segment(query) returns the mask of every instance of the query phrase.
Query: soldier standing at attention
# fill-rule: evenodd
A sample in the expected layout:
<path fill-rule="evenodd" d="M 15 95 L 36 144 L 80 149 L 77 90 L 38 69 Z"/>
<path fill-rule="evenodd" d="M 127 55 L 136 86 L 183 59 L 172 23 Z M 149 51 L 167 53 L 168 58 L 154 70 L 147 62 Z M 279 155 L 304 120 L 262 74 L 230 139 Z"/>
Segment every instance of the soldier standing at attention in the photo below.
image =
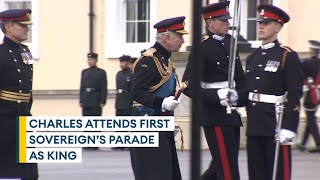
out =
<path fill-rule="evenodd" d="M 117 73 L 116 78 L 116 90 L 117 90 L 115 106 L 116 110 L 116 116 L 131 116 L 132 110 L 132 103 L 133 103 L 131 95 L 131 88 L 132 72 L 130 68 L 129 69 L 130 62 L 128 62 L 132 59 L 131 56 L 126 55 L 122 55 L 124 56 L 119 57 L 120 65 L 121 70 Z M 123 147 L 113 147 L 110 149 L 117 150 L 123 150 L 127 148 Z"/>
<path fill-rule="evenodd" d="M 177 79 L 174 65 L 170 59 L 172 52 L 178 52 L 184 42 L 183 35 L 188 33 L 184 28 L 184 21 L 185 17 L 182 16 L 163 20 L 153 26 L 157 29 L 156 42 L 151 48 L 144 52 L 140 58 L 135 63 L 133 68 L 132 91 L 132 96 L 134 101 L 132 114 L 136 116 L 142 116 L 146 115 L 153 116 L 173 116 L 173 110 L 180 104 L 179 100 L 175 100 L 174 97 L 177 83 L 176 82 Z M 174 138 L 174 132 L 168 131 L 170 132 L 159 132 L 159 147 L 153 148 L 130 148 L 131 160 L 135 180 L 181 180 L 181 176 Z"/>
<path fill-rule="evenodd" d="M 276 133 L 280 133 L 280 141 L 279 156 L 277 166 L 277 179 L 289 180 L 291 177 L 291 143 L 296 134 L 299 120 L 300 102 L 302 93 L 303 77 L 303 73 L 300 60 L 297 53 L 288 47 L 281 45 L 277 39 L 277 35 L 281 30 L 284 24 L 288 22 L 290 18 L 286 12 L 272 5 L 260 5 L 258 8 L 259 16 L 257 20 L 258 24 L 258 37 L 262 41 L 262 45 L 248 56 L 246 68 L 246 83 L 248 91 L 247 118 L 247 152 L 248 160 L 249 180 L 272 180 L 276 144 L 275 137 Z M 279 118 L 276 118 L 278 114 L 275 109 L 275 105 L 284 105 L 282 123 L 280 132 L 276 132 Z"/>
<path fill-rule="evenodd" d="M 23 164 L 19 164 L 16 154 L 18 150 L 16 139 L 17 134 L 16 119 L 19 116 L 31 116 L 32 96 L 33 65 L 34 61 L 31 53 L 27 46 L 21 44 L 21 42 L 27 40 L 29 29 L 28 25 L 33 25 L 30 20 L 31 10 L 29 9 L 12 9 L 0 13 L 0 27 L 5 36 L 4 37 L 3 42 L 0 46 L 0 115 L 1 119 L 0 134 L 0 178 L 20 178 L 23 180 L 38 180 L 38 171 L 37 164 L 31 163 Z"/>
<path fill-rule="evenodd" d="M 307 148 L 305 146 L 307 142 L 310 134 L 315 139 L 316 147 L 309 149 L 309 152 L 320 152 L 320 139 L 319 128 L 317 124 L 316 113 L 318 108 L 319 102 L 319 95 L 317 91 L 319 91 L 318 87 L 320 83 L 320 61 L 319 57 L 320 45 L 320 41 L 312 40 L 309 41 L 310 47 L 309 45 L 310 53 L 310 59 L 303 60 L 302 67 L 305 74 L 304 97 L 305 97 L 303 102 L 307 120 L 307 124 L 304 132 L 303 133 L 302 140 L 301 144 L 297 145 L 298 149 L 303 151 Z"/>
<path fill-rule="evenodd" d="M 80 106 L 82 109 L 82 115 L 85 116 L 101 116 L 102 114 L 102 108 L 105 106 L 107 97 L 107 76 L 105 70 L 102 69 L 97 67 L 97 61 L 98 55 L 95 53 L 88 53 L 87 56 L 87 63 L 88 61 L 89 68 L 82 70 L 81 74 L 80 97 Z M 87 148 L 83 148 L 86 149 L 92 150 L 96 150 L 99 148 L 95 147 L 89 148 L 91 147 Z"/>
<path fill-rule="evenodd" d="M 205 21 L 208 30 L 207 34 L 203 36 L 201 44 L 202 52 L 202 59 L 198 59 L 203 63 L 201 84 L 202 90 L 201 95 L 203 100 L 202 111 L 202 118 L 201 120 L 207 142 L 211 153 L 212 159 L 210 166 L 205 173 L 201 176 L 201 180 L 240 180 L 238 164 L 238 155 L 239 151 L 241 119 L 239 115 L 235 109 L 229 114 L 227 114 L 225 103 L 221 102 L 227 98 L 236 106 L 244 106 L 247 101 L 245 86 L 245 76 L 238 53 L 235 60 L 235 89 L 228 89 L 229 53 L 234 50 L 229 48 L 232 36 L 228 34 L 229 20 L 231 17 L 229 11 L 229 1 L 210 4 L 202 8 L 202 15 Z M 191 65 L 191 60 L 189 60 L 182 81 L 191 81 L 192 68 Z M 188 88 L 183 91 L 188 97 L 192 97 L 191 89 Z"/>

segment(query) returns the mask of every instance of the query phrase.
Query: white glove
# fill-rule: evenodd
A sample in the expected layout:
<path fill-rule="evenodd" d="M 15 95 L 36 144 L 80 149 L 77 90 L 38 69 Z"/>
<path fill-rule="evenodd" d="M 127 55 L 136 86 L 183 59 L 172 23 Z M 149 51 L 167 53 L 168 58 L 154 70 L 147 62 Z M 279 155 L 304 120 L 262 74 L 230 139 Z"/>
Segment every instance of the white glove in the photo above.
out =
<path fill-rule="evenodd" d="M 229 100 L 233 105 L 236 104 L 237 104 L 238 96 L 238 95 L 237 91 L 233 89 L 229 89 L 228 94 L 227 96 Z"/>
<path fill-rule="evenodd" d="M 220 100 L 223 101 L 221 100 L 226 100 L 228 95 L 229 89 L 227 88 L 221 88 L 223 89 L 218 89 L 217 92 L 218 95 Z"/>
<path fill-rule="evenodd" d="M 162 103 L 162 111 L 165 112 L 166 110 L 169 111 L 174 111 L 172 110 L 176 109 L 180 102 L 179 100 L 174 100 L 175 97 L 174 96 L 170 96 L 166 98 L 165 97 Z"/>
<path fill-rule="evenodd" d="M 293 139 L 296 135 L 296 133 L 292 131 L 285 129 L 281 129 L 280 132 L 280 139 L 279 137 L 280 144 L 293 144 Z"/>
<path fill-rule="evenodd" d="M 309 91 L 309 87 L 307 85 L 303 85 L 303 92 L 305 92 Z"/>

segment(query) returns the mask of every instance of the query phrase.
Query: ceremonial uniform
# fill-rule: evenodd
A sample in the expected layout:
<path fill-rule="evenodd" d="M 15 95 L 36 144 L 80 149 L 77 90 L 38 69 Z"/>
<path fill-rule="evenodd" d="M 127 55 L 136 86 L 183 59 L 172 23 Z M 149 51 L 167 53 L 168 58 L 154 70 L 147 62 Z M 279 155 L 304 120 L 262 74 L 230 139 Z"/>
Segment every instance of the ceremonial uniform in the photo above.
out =
<path fill-rule="evenodd" d="M 306 89 L 303 100 L 305 113 L 306 113 L 307 120 L 307 124 L 304 132 L 302 136 L 302 141 L 300 145 L 298 147 L 302 150 L 304 150 L 306 144 L 310 134 L 311 135 L 312 135 L 314 139 L 316 144 L 316 148 L 310 149 L 311 152 L 320 152 L 320 137 L 319 130 L 316 119 L 316 113 L 318 106 L 319 101 L 318 92 L 318 86 L 320 82 L 320 59 L 315 56 L 310 59 L 305 59 L 302 64 L 302 67 L 305 74 L 305 83 Z M 312 49 L 316 49 L 314 50 L 319 51 L 320 47 L 320 42 L 318 41 L 310 40 L 309 42 L 311 46 L 309 47 Z"/>
<path fill-rule="evenodd" d="M 164 111 L 164 105 L 170 97 L 174 96 L 176 88 L 175 68 L 173 64 L 169 59 L 172 53 L 157 41 L 153 46 L 145 52 L 135 63 L 133 67 L 132 92 L 132 96 L 134 101 L 133 108 L 133 115 L 137 116 L 142 116 L 146 115 L 153 116 L 162 116 L 169 115 L 173 116 L 173 112 Z M 131 159 L 133 171 L 135 176 L 135 180 L 181 180 L 181 175 L 176 150 L 174 138 L 174 132 L 159 132 L 159 147 L 155 148 L 130 148 Z M 185 34 L 186 32 L 183 24 L 185 17 L 178 17 L 164 20 L 154 25 L 158 33 L 169 31 L 174 33 Z"/>
<path fill-rule="evenodd" d="M 201 113 L 202 117 L 201 121 L 203 126 L 207 142 L 213 159 L 209 169 L 207 171 L 202 177 L 203 180 L 210 179 L 230 179 L 235 180 L 240 178 L 238 166 L 238 156 L 240 136 L 240 126 L 242 125 L 240 116 L 236 110 L 232 110 L 232 114 L 227 114 L 226 107 L 220 104 L 220 99 L 217 92 L 220 89 L 229 87 L 228 86 L 229 59 L 231 35 L 227 34 L 222 36 L 210 32 L 203 36 L 201 44 L 202 59 L 198 59 L 202 62 L 202 75 L 201 84 L 202 90 L 201 95 L 203 104 Z M 239 94 L 238 106 L 244 106 L 246 101 L 245 90 L 245 76 L 238 53 L 235 60 L 235 88 Z M 228 11 L 229 2 L 223 2 L 221 3 L 215 3 L 204 7 L 202 13 L 205 20 L 209 18 L 222 18 L 222 20 L 231 18 Z M 191 75 L 192 69 L 191 64 L 191 60 L 189 59 L 182 81 L 191 81 Z M 189 97 L 192 97 L 192 93 L 189 87 L 182 92 Z"/>
<path fill-rule="evenodd" d="M 115 106 L 116 110 L 116 116 L 127 116 L 131 115 L 132 109 L 132 102 L 131 91 L 132 71 L 128 68 L 130 67 L 126 67 L 118 72 L 116 76 L 116 87 L 117 91 L 116 98 Z M 120 62 L 127 62 L 132 58 L 129 56 L 123 56 L 119 58 Z"/>
<path fill-rule="evenodd" d="M 17 157 L 17 129 L 16 118 L 19 116 L 31 116 L 32 96 L 32 91 L 33 65 L 34 61 L 32 55 L 28 47 L 7 37 L 12 35 L 11 34 L 6 34 L 0 47 L 0 115 L 1 119 L 0 134 L 0 178 L 20 178 L 30 180 L 36 180 L 38 177 L 38 173 L 37 164 L 32 163 L 24 164 L 19 164 Z M 21 23 L 23 28 L 29 28 L 26 26 L 31 24 L 29 16 L 32 10 L 28 9 L 17 9 L 13 10 L 8 10 L 0 13 L 1 24 L 11 20 L 17 23 Z"/>
<path fill-rule="evenodd" d="M 81 73 L 80 97 L 80 102 L 82 109 L 82 115 L 85 116 L 101 116 L 102 114 L 102 109 L 101 105 L 105 105 L 107 97 L 107 76 L 105 70 L 102 69 L 97 67 L 98 66 L 94 66 L 83 70 Z M 89 53 L 87 58 L 97 58 L 96 54 Z"/>
<path fill-rule="evenodd" d="M 277 124 L 275 104 L 284 104 L 283 117 L 280 135 L 281 136 L 283 130 L 292 132 L 296 132 L 299 120 L 300 102 L 302 91 L 303 74 L 300 61 L 296 52 L 289 48 L 279 44 L 278 40 L 263 45 L 252 53 L 247 57 L 246 72 L 246 81 L 247 89 L 249 93 L 248 97 L 249 101 L 247 107 L 247 148 L 248 158 L 249 180 L 271 180 L 272 178 L 275 153 L 275 136 Z M 259 22 L 265 22 L 274 21 L 283 24 L 289 21 L 289 16 L 282 10 L 271 5 L 262 5 L 257 8 L 260 13 Z M 290 179 L 291 175 L 291 146 L 282 144 L 280 148 L 277 175 L 277 179 Z"/>

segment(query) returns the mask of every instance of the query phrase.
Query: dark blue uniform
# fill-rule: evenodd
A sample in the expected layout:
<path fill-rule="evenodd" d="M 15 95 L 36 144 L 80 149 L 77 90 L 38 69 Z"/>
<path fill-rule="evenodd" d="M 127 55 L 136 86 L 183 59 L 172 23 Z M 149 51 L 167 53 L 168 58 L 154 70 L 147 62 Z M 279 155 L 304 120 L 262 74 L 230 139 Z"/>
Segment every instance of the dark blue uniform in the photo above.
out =
<path fill-rule="evenodd" d="M 176 85 L 175 80 L 169 90 L 170 91 L 165 97 L 157 94 L 157 90 L 167 81 L 163 76 L 173 75 L 171 73 L 175 73 L 172 62 L 168 60 L 171 55 L 167 50 L 158 43 L 154 43 L 156 44 L 150 49 L 143 53 L 143 56 L 135 62 L 133 71 L 132 88 L 132 96 L 134 101 L 134 105 L 132 114 L 135 116 L 139 116 L 143 110 L 138 110 L 142 105 L 152 109 L 153 113 L 150 115 L 150 111 L 145 112 L 149 115 L 160 116 L 169 115 L 161 111 L 162 106 L 162 102 L 164 98 L 175 94 Z M 174 138 L 174 132 L 159 132 L 159 148 L 131 148 L 130 150 L 132 166 L 135 176 L 135 180 L 181 180 L 180 170 L 176 150 Z M 165 73 L 170 70 L 170 74 Z M 171 112 L 170 115 L 174 115 Z"/>
<path fill-rule="evenodd" d="M 275 151 L 275 132 L 277 124 L 276 118 L 275 103 L 270 101 L 278 101 L 284 102 L 283 95 L 287 92 L 282 124 L 281 129 L 285 129 L 296 132 L 299 120 L 300 100 L 302 92 L 303 76 L 302 68 L 297 53 L 287 47 L 281 46 L 277 40 L 272 43 L 267 44 L 259 48 L 250 54 L 247 59 L 246 71 L 247 89 L 249 93 L 249 101 L 247 107 L 247 142 L 248 164 L 250 180 L 260 179 L 270 180 L 272 175 Z M 280 157 L 279 161 L 278 170 L 279 177 L 290 176 L 291 166 L 291 146 L 287 145 L 281 145 Z"/>
<path fill-rule="evenodd" d="M 0 166 L 0 177 L 33 179 L 38 177 L 38 173 L 37 164 L 18 164 L 16 157 L 17 148 L 16 137 L 17 133 L 16 130 L 16 116 L 31 116 L 32 95 L 33 61 L 30 51 L 26 46 L 15 42 L 4 36 L 3 44 L 0 45 L 0 115 L 1 119 L 0 134 L 0 157 L 1 161 Z"/>
<path fill-rule="evenodd" d="M 96 67 L 91 67 L 83 70 L 81 74 L 80 96 L 80 103 L 82 107 L 82 115 L 85 116 L 101 116 L 102 112 L 101 104 L 105 104 L 106 103 L 107 95 L 107 76 L 105 70 L 99 68 L 95 66 Z"/>
<path fill-rule="evenodd" d="M 203 64 L 202 75 L 202 93 L 201 93 L 203 102 L 202 109 L 202 123 L 208 145 L 212 154 L 214 165 L 210 170 L 217 174 L 211 177 L 214 179 L 223 179 L 227 177 L 232 177 L 232 179 L 240 179 L 238 165 L 238 156 L 240 137 L 240 126 L 242 125 L 240 116 L 234 109 L 231 114 L 227 114 L 226 107 L 221 105 L 217 92 L 218 89 L 223 88 L 227 88 L 230 46 L 231 35 L 226 35 L 223 37 L 210 33 L 203 36 L 202 44 L 202 58 L 201 60 Z M 245 76 L 238 54 L 236 58 L 235 75 L 236 90 L 238 91 L 239 95 L 238 105 L 243 106 L 246 101 L 245 90 Z M 191 61 L 190 59 L 185 70 L 182 81 L 190 81 L 192 68 L 191 65 Z M 192 96 L 191 89 L 188 88 L 184 90 L 184 94 L 190 97 Z M 203 177 L 203 179 L 208 179 L 210 178 Z M 216 170 L 212 168 L 216 166 Z"/>
<path fill-rule="evenodd" d="M 303 134 L 302 139 L 301 145 L 304 147 L 306 144 L 310 134 L 312 135 L 315 141 L 316 145 L 320 147 L 320 139 L 319 130 L 316 119 L 316 112 L 318 105 L 319 104 L 314 104 L 311 99 L 310 86 L 307 88 L 309 89 L 304 96 L 305 96 L 304 101 L 304 108 L 306 113 L 307 121 L 307 125 Z M 320 71 L 320 59 L 316 57 L 314 57 L 310 59 L 305 59 L 302 64 L 302 67 L 305 74 L 305 81 L 309 81 L 306 79 L 311 78 L 315 81 Z M 305 82 L 306 86 L 308 86 L 308 82 Z"/>

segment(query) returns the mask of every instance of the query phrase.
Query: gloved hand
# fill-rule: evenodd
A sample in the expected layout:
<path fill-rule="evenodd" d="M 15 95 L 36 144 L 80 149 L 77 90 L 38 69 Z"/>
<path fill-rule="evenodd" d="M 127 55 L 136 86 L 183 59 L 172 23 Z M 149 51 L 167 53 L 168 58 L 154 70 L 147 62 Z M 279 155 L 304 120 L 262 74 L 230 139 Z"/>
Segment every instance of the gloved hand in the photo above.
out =
<path fill-rule="evenodd" d="M 309 91 L 309 87 L 307 85 L 303 85 L 303 92 L 305 92 Z"/>
<path fill-rule="evenodd" d="M 232 89 L 229 88 L 228 91 L 229 89 L 227 97 L 232 104 L 235 105 L 237 104 L 238 96 L 238 94 L 236 90 Z"/>
<path fill-rule="evenodd" d="M 174 96 L 170 96 L 165 98 L 164 99 L 162 103 L 162 111 L 165 112 L 166 110 L 169 111 L 174 111 L 172 110 L 176 109 L 180 102 L 179 100 L 174 100 L 175 97 Z"/>
<path fill-rule="evenodd" d="M 220 104 L 223 106 L 228 106 L 228 96 L 227 98 L 229 90 L 228 88 L 220 88 L 222 89 L 218 89 L 217 92 L 218 95 L 220 100 Z"/>
<path fill-rule="evenodd" d="M 296 135 L 296 133 L 292 131 L 285 129 L 281 129 L 280 132 L 280 139 L 279 137 L 280 144 L 293 144 L 293 140 Z"/>

